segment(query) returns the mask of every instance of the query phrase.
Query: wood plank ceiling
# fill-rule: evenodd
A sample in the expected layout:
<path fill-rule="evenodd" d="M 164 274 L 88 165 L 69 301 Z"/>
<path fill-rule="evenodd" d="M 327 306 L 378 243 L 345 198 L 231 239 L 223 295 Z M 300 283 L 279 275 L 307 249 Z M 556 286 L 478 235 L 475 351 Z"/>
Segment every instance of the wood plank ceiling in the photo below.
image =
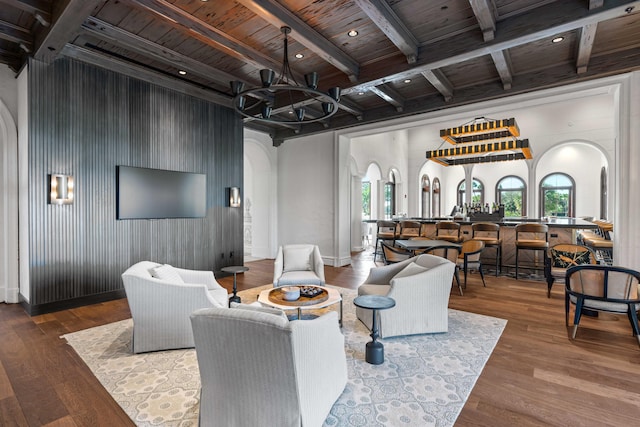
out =
<path fill-rule="evenodd" d="M 259 69 L 268 68 L 281 72 L 284 40 L 279 28 L 285 24 L 293 29 L 289 37 L 289 60 L 296 77 L 315 71 L 320 74 L 320 91 L 337 85 L 343 89 L 339 112 L 326 121 L 295 126 L 272 125 L 246 119 L 245 126 L 270 133 L 276 146 L 290 138 L 391 119 L 640 69 L 640 1 L 602 0 L 181 0 L 0 0 L 0 61 L 18 72 L 29 56 L 48 63 L 63 55 L 226 105 L 233 105 L 229 81 L 240 80 L 251 86 L 260 85 Z M 359 32 L 354 38 L 348 35 L 350 29 Z M 564 39 L 558 43 L 551 43 L 557 36 Z"/>

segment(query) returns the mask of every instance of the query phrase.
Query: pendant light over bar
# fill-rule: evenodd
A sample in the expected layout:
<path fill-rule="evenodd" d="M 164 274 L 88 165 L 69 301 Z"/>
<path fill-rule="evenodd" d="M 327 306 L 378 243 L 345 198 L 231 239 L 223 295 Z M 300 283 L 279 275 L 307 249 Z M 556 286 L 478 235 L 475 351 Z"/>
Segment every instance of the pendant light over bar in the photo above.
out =
<path fill-rule="evenodd" d="M 528 159 L 532 159 L 532 155 L 528 139 L 520 140 L 515 138 L 521 134 L 519 128 L 514 118 L 497 120 L 481 117 L 457 127 L 440 130 L 440 135 L 443 140 L 456 146 L 453 148 L 449 148 L 427 151 L 426 158 L 446 166 Z"/>
<path fill-rule="evenodd" d="M 522 140 L 509 140 L 483 144 L 464 146 L 457 146 L 453 148 L 440 149 L 426 152 L 426 158 L 434 161 L 444 166 L 448 166 L 464 164 L 485 163 L 502 161 L 526 159 L 532 159 L 532 154 L 530 148 L 528 139 Z M 511 151 L 511 153 L 503 153 L 506 151 Z"/>
<path fill-rule="evenodd" d="M 520 130 L 514 118 L 497 120 L 487 119 L 480 117 L 473 120 L 473 122 L 464 124 L 458 127 L 443 129 L 440 130 L 440 137 L 451 144 L 456 144 L 506 138 L 511 137 L 516 137 L 520 136 Z"/>

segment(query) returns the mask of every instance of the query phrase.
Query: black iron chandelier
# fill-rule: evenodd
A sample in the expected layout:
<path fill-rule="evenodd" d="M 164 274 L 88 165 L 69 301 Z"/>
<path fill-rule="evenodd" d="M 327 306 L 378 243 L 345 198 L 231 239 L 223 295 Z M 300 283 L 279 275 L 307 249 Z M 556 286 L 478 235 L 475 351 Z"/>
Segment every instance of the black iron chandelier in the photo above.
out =
<path fill-rule="evenodd" d="M 260 70 L 262 86 L 244 90 L 244 83 L 240 81 L 230 81 L 233 97 L 234 109 L 245 117 L 254 120 L 285 125 L 292 125 L 316 122 L 328 119 L 337 112 L 339 106 L 340 92 L 340 87 L 332 87 L 327 93 L 317 90 L 319 78 L 318 73 L 314 72 L 304 75 L 306 86 L 298 84 L 290 68 L 288 57 L 288 35 L 291 31 L 291 27 L 283 26 L 280 31 L 284 34 L 284 51 L 282 68 L 277 80 L 274 71 L 269 69 Z"/>

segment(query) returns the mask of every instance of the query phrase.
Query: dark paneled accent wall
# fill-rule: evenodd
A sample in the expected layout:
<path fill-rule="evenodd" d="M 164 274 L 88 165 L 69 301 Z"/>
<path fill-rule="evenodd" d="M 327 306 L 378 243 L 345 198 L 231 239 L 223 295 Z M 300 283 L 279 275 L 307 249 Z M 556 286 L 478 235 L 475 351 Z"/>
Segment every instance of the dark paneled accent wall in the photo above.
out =
<path fill-rule="evenodd" d="M 29 251 L 30 299 L 27 305 L 32 314 L 122 295 L 121 273 L 136 261 L 150 260 L 185 268 L 219 271 L 223 266 L 243 264 L 242 209 L 226 207 L 226 187 L 243 185 L 243 145 L 242 122 L 231 109 L 70 59 L 61 59 L 48 66 L 33 59 L 29 65 L 29 196 Z M 207 217 L 200 219 L 116 220 L 116 164 L 201 173 L 207 175 Z M 48 173 L 73 174 L 75 181 L 75 201 L 70 206 L 48 205 Z"/>

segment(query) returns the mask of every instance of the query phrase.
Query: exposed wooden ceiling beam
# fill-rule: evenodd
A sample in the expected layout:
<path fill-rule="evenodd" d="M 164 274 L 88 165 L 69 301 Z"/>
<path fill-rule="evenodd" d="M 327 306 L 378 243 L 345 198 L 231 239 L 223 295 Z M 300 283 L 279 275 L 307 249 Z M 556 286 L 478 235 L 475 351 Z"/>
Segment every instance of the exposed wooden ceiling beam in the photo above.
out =
<path fill-rule="evenodd" d="M 243 5 L 271 24 L 279 28 L 286 25 L 292 29 L 291 37 L 346 74 L 352 82 L 357 81 L 359 70 L 359 65 L 356 61 L 330 42 L 319 33 L 275 0 L 235 0 L 239 3 Z"/>
<path fill-rule="evenodd" d="M 407 61 L 410 65 L 416 63 L 418 55 L 419 42 L 393 10 L 385 0 L 355 0 L 355 2 L 367 15 L 372 21 L 387 37 L 407 58 Z"/>
<path fill-rule="evenodd" d="M 141 7 L 145 10 L 181 31 L 188 33 L 188 35 L 196 38 L 200 41 L 235 58 L 245 62 L 259 69 L 265 68 L 275 70 L 280 70 L 282 64 L 268 56 L 252 48 L 246 44 L 228 35 L 214 27 L 195 17 L 176 6 L 163 0 L 125 0 L 130 2 L 135 6 Z"/>
<path fill-rule="evenodd" d="M 178 52 L 172 50 L 93 17 L 88 17 L 82 27 L 82 30 L 86 33 L 95 37 L 126 48 L 131 51 L 183 70 L 226 86 L 233 80 L 238 80 L 237 76 L 225 72 L 193 59 Z"/>
<path fill-rule="evenodd" d="M 604 4 L 604 0 L 589 0 L 589 9 L 591 10 L 602 7 Z"/>
<path fill-rule="evenodd" d="M 498 52 L 492 52 L 491 55 L 497 71 L 500 76 L 503 86 L 504 90 L 509 90 L 512 85 L 513 77 L 512 66 L 510 56 L 508 51 L 500 51 Z"/>
<path fill-rule="evenodd" d="M 597 28 L 597 24 L 590 24 L 583 27 L 580 32 L 580 38 L 577 50 L 577 58 L 576 63 L 577 73 L 580 74 L 585 73 L 590 59 Z"/>
<path fill-rule="evenodd" d="M 95 52 L 89 49 L 70 44 L 66 44 L 61 51 L 64 56 L 71 58 L 126 75 L 133 78 L 155 84 L 228 107 L 232 107 L 231 96 L 203 88 L 180 79 L 169 76 L 149 69 L 145 67 L 133 64 L 115 57 L 111 57 L 102 52 Z"/>
<path fill-rule="evenodd" d="M 45 0 L 0 0 L 0 3 L 6 4 L 19 10 L 32 14 L 42 25 L 47 26 L 51 24 L 51 13 L 50 6 Z"/>
<path fill-rule="evenodd" d="M 538 90 L 561 86 L 628 72 L 640 68 L 640 46 L 633 49 L 615 52 L 611 54 L 594 56 L 591 60 L 588 72 L 581 75 L 577 75 L 573 64 L 564 63 L 544 70 L 538 70 L 520 75 L 514 82 L 510 94 L 520 94 Z M 371 124 L 397 118 L 426 113 L 462 105 L 480 102 L 504 97 L 504 90 L 493 82 L 470 86 L 456 90 L 456 96 L 450 103 L 446 103 L 440 96 L 428 96 L 407 101 L 403 112 L 390 116 L 388 107 L 382 107 L 368 111 L 362 122 L 357 122 L 350 116 L 342 116 L 333 118 L 331 129 L 336 130 L 343 129 L 362 124 Z M 297 134 L 289 133 L 285 131 L 277 131 L 272 138 L 276 141 L 314 134 L 327 131 L 311 124 L 306 126 Z"/>
<path fill-rule="evenodd" d="M 17 44 L 24 44 L 32 47 L 33 42 L 32 37 L 30 33 L 27 29 L 20 27 L 11 23 L 0 20 L 0 38 Z"/>
<path fill-rule="evenodd" d="M 37 33 L 33 57 L 48 64 L 53 61 L 64 47 L 74 36 L 79 30 L 82 23 L 98 5 L 102 4 L 104 0 L 63 0 L 54 3 L 54 8 L 52 11 L 52 25 Z"/>
<path fill-rule="evenodd" d="M 494 39 L 496 27 L 495 8 L 491 0 L 469 0 L 469 2 L 475 15 L 483 35 L 484 41 L 490 41 Z"/>
<path fill-rule="evenodd" d="M 437 69 L 431 70 L 425 70 L 420 73 L 443 95 L 445 101 L 448 102 L 452 100 L 453 96 L 453 86 L 441 70 Z"/>
<path fill-rule="evenodd" d="M 403 110 L 405 101 L 404 97 L 393 88 L 385 84 L 386 85 L 381 85 L 370 88 L 370 91 L 374 93 L 381 98 L 396 108 L 396 111 L 400 112 Z"/>
<path fill-rule="evenodd" d="M 383 75 L 368 75 L 368 69 L 361 69 L 361 77 L 362 83 L 343 89 L 342 93 L 346 95 L 368 90 L 387 81 L 405 80 L 425 71 L 453 65 L 539 40 L 551 37 L 558 34 L 572 31 L 587 25 L 594 24 L 626 15 L 626 7 L 640 7 L 640 1 L 609 0 L 602 8 L 594 12 L 589 12 L 586 5 L 577 0 L 567 0 L 560 2 L 555 2 L 502 22 L 498 33 L 493 41 L 489 43 L 477 40 L 471 35 L 465 33 L 450 39 L 446 42 L 439 45 L 438 49 L 422 48 L 417 65 L 413 67 L 409 67 L 397 65 L 395 70 L 386 67 Z"/>

